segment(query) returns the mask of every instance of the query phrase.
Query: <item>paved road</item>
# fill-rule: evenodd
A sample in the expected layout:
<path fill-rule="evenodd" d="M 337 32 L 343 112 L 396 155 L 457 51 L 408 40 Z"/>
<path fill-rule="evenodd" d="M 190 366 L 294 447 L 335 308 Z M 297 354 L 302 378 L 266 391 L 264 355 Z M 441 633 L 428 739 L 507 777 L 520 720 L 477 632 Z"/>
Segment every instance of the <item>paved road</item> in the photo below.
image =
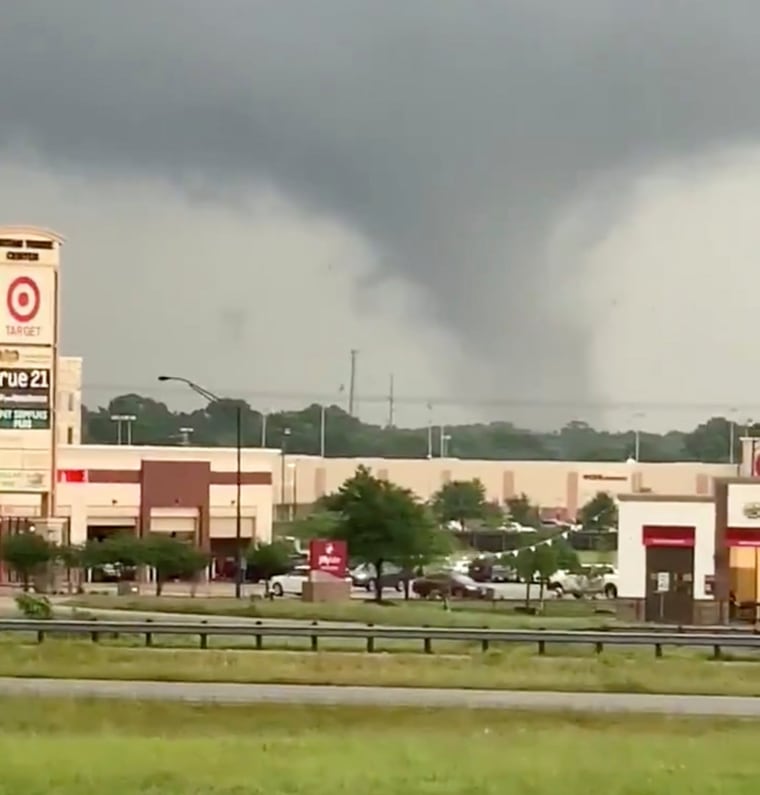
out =
<path fill-rule="evenodd" d="M 239 704 L 272 703 L 331 705 L 443 707 L 548 711 L 658 713 L 676 715 L 750 717 L 760 718 L 760 698 L 624 694 L 521 692 L 364 687 L 175 683 L 118 681 L 0 678 L 0 695 L 21 695 L 47 697 L 87 697 Z"/>

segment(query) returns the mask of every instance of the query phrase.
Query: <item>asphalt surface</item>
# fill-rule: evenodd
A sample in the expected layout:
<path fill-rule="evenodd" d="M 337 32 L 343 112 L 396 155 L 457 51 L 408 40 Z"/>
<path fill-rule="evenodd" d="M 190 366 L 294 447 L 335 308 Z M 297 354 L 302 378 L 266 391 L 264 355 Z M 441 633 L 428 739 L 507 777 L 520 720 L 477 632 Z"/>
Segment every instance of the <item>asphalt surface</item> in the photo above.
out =
<path fill-rule="evenodd" d="M 687 716 L 716 716 L 760 718 L 760 698 L 589 693 L 519 692 L 444 689 L 270 685 L 215 683 L 181 683 L 13 678 L 0 678 L 0 695 L 51 697 L 80 697 L 175 701 L 197 703 L 249 704 L 260 703 L 440 708 L 501 709 L 536 711 L 557 711 L 629 713 L 654 713 Z"/>

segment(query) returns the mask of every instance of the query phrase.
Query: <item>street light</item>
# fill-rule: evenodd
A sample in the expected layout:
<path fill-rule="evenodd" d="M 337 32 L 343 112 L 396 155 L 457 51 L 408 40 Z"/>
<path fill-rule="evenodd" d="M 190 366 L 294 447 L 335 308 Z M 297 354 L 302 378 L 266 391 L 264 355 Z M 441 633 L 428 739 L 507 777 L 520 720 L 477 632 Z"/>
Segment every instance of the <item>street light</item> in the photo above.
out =
<path fill-rule="evenodd" d="M 236 420 L 236 521 L 235 533 L 237 560 L 235 582 L 235 598 L 240 598 L 242 593 L 243 556 L 242 545 L 242 509 L 241 505 L 242 467 L 242 404 L 237 401 L 235 414 Z M 161 375 L 157 377 L 160 382 L 175 382 L 182 383 L 211 403 L 220 402 L 221 398 L 212 392 L 184 377 Z"/>

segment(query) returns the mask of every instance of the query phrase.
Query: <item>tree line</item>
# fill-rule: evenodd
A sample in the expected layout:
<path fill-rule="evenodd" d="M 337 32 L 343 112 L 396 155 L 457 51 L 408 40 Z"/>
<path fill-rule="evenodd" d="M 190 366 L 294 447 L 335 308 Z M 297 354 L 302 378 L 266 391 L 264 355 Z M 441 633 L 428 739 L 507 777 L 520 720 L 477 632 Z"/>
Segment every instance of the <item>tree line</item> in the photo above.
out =
<path fill-rule="evenodd" d="M 187 442 L 204 446 L 234 446 L 236 437 L 236 406 L 242 406 L 242 437 L 245 446 L 259 447 L 265 435 L 268 447 L 284 447 L 292 453 L 319 455 L 321 447 L 322 406 L 314 404 L 297 411 L 279 411 L 264 415 L 243 401 L 222 400 L 192 412 L 174 412 L 163 402 L 135 394 L 126 394 L 114 398 L 107 406 L 82 411 L 83 442 L 108 444 L 117 442 L 118 429 L 111 417 L 115 415 L 135 416 L 130 431 L 133 443 L 143 445 L 177 445 Z M 637 434 L 633 431 L 600 431 L 581 421 L 574 421 L 557 430 L 542 432 L 522 428 L 508 421 L 447 426 L 446 455 L 465 459 L 502 460 L 552 460 L 623 461 L 635 454 Z M 384 427 L 363 422 L 338 406 L 325 408 L 325 454 L 329 457 L 425 458 L 428 454 L 428 428 Z M 645 462 L 694 461 L 724 463 L 738 459 L 740 452 L 737 440 L 746 431 L 723 417 L 712 417 L 690 431 L 673 430 L 662 434 L 641 431 L 639 435 L 639 458 Z M 438 434 L 433 434 L 433 455 L 440 455 Z M 760 433 L 759 425 L 748 428 L 751 433 Z M 734 440 L 734 456 L 730 450 Z"/>

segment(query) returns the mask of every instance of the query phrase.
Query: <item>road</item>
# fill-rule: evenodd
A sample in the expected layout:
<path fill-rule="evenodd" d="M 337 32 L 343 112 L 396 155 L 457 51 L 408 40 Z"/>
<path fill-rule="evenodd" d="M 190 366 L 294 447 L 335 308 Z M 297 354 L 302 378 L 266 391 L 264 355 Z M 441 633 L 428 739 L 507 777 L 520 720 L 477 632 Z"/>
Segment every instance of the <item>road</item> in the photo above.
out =
<path fill-rule="evenodd" d="M 187 683 L 6 678 L 0 678 L 0 696 L 84 697 L 238 704 L 264 703 L 441 708 L 510 709 L 514 710 L 634 713 L 653 713 L 687 716 L 760 717 L 760 698 L 587 693 L 515 692 L 474 690 L 405 688 Z"/>

